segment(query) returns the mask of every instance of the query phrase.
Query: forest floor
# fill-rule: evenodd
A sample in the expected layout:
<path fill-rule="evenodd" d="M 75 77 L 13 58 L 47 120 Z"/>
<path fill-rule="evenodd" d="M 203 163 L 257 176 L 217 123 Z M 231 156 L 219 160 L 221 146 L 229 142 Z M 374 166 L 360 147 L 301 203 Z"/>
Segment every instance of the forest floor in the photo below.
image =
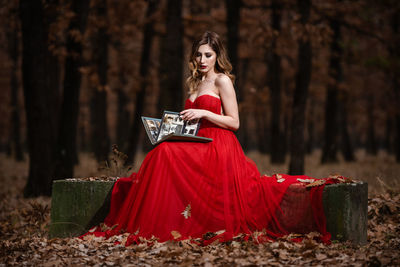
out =
<path fill-rule="evenodd" d="M 140 244 L 127 247 L 114 243 L 125 239 L 124 235 L 113 237 L 107 240 L 100 238 L 87 237 L 83 240 L 76 238 L 48 239 L 48 229 L 50 222 L 50 211 L 51 199 L 47 197 L 25 199 L 22 195 L 28 171 L 28 161 L 17 162 L 0 153 L 0 266 L 24 265 L 31 266 L 87 265 L 110 266 L 158 266 L 171 265 L 194 266 L 235 265 L 244 266 L 273 265 L 309 265 L 400 266 L 400 164 L 395 163 L 394 158 L 383 153 L 373 157 L 359 151 L 356 162 L 350 163 L 339 162 L 335 164 L 319 165 L 319 151 L 306 158 L 306 175 L 325 178 L 331 174 L 339 174 L 368 182 L 369 186 L 368 215 L 368 243 L 364 246 L 358 246 L 350 243 L 334 242 L 329 246 L 313 241 L 312 234 L 300 243 L 295 243 L 283 238 L 276 241 L 260 244 L 236 241 L 213 244 L 203 247 L 184 241 L 159 243 L 155 240 L 145 241 Z M 267 156 L 252 152 L 247 154 L 258 164 L 261 174 L 287 173 L 287 164 L 271 165 Z M 76 169 L 77 178 L 100 175 L 96 162 L 88 154 L 82 154 L 80 164 Z M 137 169 L 144 156 L 140 155 L 133 169 Z"/>

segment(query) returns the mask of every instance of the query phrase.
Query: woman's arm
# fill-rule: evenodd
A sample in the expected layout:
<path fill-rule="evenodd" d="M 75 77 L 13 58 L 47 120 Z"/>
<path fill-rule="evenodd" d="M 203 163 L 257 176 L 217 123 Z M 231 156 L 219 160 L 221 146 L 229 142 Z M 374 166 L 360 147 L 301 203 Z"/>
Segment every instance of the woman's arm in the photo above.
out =
<path fill-rule="evenodd" d="M 181 112 L 182 118 L 185 120 L 189 120 L 202 118 L 206 119 L 215 124 L 221 127 L 236 131 L 239 127 L 240 123 L 239 121 L 238 106 L 236 99 L 236 94 L 232 82 L 229 77 L 221 73 L 214 82 L 219 90 L 219 93 L 221 100 L 224 113 L 223 115 L 219 115 L 204 109 L 188 109 Z"/>

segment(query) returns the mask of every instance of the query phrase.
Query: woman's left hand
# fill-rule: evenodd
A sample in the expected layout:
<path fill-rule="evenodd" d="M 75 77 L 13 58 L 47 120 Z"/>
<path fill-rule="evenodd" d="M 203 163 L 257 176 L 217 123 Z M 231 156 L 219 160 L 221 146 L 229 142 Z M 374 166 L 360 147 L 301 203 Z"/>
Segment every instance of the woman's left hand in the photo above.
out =
<path fill-rule="evenodd" d="M 180 112 L 181 118 L 187 121 L 191 120 L 200 119 L 204 117 L 206 111 L 201 109 L 187 109 Z"/>

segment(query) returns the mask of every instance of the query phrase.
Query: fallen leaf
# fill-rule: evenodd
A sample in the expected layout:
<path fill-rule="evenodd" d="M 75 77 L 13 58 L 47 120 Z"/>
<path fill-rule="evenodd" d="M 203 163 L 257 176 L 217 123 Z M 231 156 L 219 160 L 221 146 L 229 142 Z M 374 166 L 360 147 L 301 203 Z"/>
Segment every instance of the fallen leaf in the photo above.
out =
<path fill-rule="evenodd" d="M 181 214 L 183 215 L 185 219 L 189 219 L 187 218 L 191 217 L 191 206 L 189 203 L 188 205 L 185 209 Z"/>
<path fill-rule="evenodd" d="M 321 185 L 325 184 L 326 181 L 322 179 L 321 180 L 317 180 L 314 182 L 309 183 L 311 184 L 306 185 L 307 188 L 312 187 L 320 186 Z"/>
<path fill-rule="evenodd" d="M 182 235 L 177 231 L 171 231 L 171 235 L 175 238 L 173 239 L 179 239 Z"/>

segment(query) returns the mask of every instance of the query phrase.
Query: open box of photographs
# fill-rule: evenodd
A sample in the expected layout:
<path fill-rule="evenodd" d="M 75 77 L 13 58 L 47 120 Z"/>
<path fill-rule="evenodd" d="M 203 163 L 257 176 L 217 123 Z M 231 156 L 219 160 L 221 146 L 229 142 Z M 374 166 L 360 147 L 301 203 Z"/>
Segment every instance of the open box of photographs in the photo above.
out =
<path fill-rule="evenodd" d="M 164 111 L 163 115 L 161 119 L 157 119 L 148 117 L 141 117 L 146 130 L 148 136 L 152 144 L 155 144 L 172 135 L 187 136 L 191 136 L 199 140 L 198 141 L 208 141 L 207 138 L 199 137 L 196 136 L 200 127 L 200 120 L 184 121 L 178 112 Z M 200 139 L 205 139 L 201 140 Z"/>

